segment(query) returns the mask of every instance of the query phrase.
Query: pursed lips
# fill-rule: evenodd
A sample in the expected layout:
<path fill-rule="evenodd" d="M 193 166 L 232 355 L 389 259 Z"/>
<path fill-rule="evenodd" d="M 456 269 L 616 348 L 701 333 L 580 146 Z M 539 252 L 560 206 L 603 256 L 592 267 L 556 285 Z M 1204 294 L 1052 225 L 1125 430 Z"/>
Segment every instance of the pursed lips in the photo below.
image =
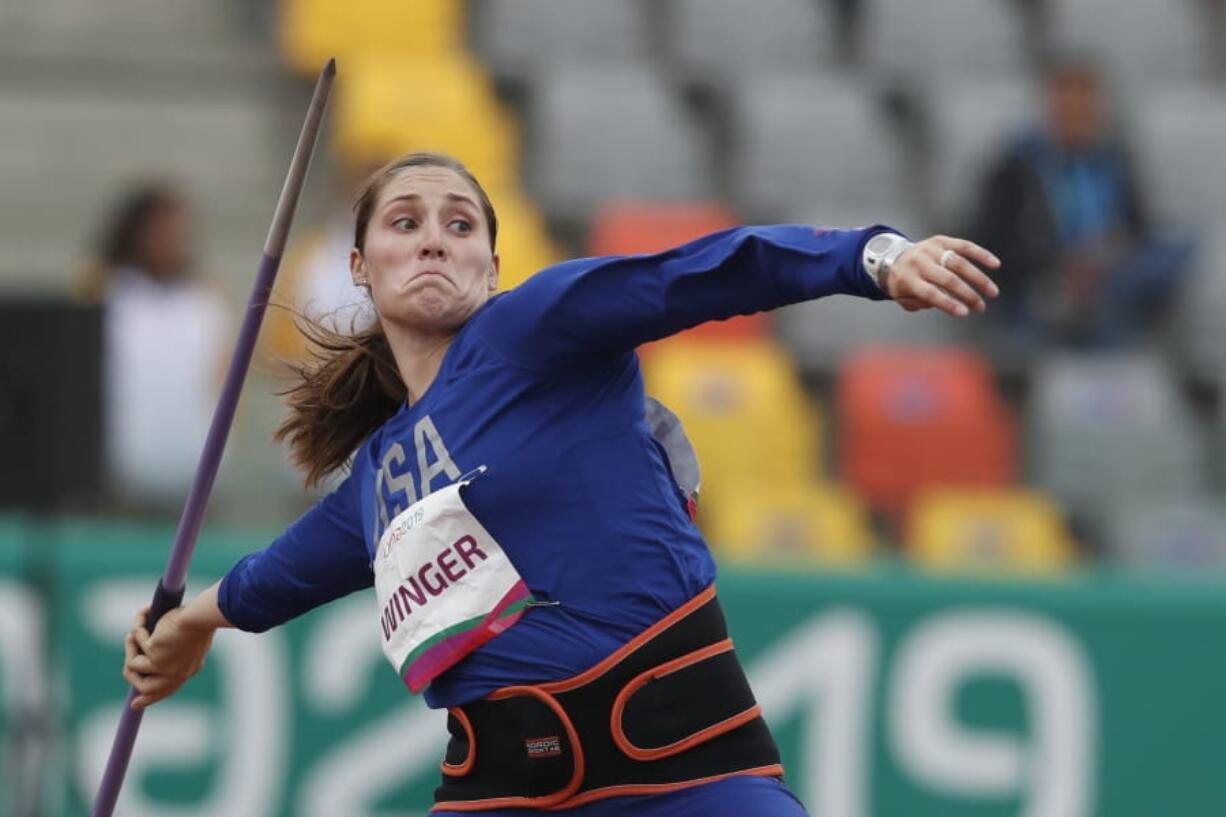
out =
<path fill-rule="evenodd" d="M 414 275 L 411 280 L 415 280 L 429 276 L 436 276 L 442 278 L 450 283 L 450 278 L 443 273 L 437 270 L 424 270 Z"/>

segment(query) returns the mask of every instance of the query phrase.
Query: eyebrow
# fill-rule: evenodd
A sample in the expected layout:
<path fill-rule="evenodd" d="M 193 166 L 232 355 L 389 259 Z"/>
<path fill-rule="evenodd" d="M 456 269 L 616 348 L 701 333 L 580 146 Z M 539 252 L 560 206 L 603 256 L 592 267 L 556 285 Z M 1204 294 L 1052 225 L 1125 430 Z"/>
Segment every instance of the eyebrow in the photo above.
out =
<path fill-rule="evenodd" d="M 460 194 L 452 193 L 448 193 L 444 195 L 450 202 L 458 202 L 467 204 L 475 209 L 479 209 L 477 204 L 469 197 Z M 399 201 L 405 201 L 420 200 L 421 196 L 415 193 L 411 193 L 395 197 L 387 202 L 385 208 Z"/>

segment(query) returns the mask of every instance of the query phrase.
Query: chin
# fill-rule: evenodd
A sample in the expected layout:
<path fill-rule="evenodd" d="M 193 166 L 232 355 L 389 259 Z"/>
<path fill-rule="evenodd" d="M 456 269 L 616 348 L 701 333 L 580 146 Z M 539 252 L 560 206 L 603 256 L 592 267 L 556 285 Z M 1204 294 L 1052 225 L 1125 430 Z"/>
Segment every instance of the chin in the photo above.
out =
<path fill-rule="evenodd" d="M 465 310 L 464 305 L 433 291 L 419 292 L 392 318 L 407 328 L 431 333 L 456 331 L 463 325 L 472 310 Z"/>

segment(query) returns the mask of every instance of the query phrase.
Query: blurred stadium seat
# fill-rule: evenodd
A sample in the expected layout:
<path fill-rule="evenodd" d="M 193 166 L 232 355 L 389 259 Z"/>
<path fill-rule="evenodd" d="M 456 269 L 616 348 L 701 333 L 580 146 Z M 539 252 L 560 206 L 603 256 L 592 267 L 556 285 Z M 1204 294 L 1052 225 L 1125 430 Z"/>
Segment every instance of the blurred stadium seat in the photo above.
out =
<path fill-rule="evenodd" d="M 1193 376 L 1212 384 L 1226 372 L 1226 218 L 1216 226 L 1207 228 L 1202 234 L 1194 262 L 1194 273 L 1185 286 L 1175 306 L 1174 329 L 1183 368 Z"/>
<path fill-rule="evenodd" d="M 839 32 L 835 0 L 758 0 L 748 3 L 738 0 L 669 0 L 665 9 L 669 17 L 666 41 L 668 62 L 687 80 L 709 85 L 719 85 L 746 73 L 760 72 L 764 69 L 813 70 L 834 62 L 837 54 Z"/>
<path fill-rule="evenodd" d="M 1062 570 L 1070 565 L 1074 556 L 1074 548 L 1058 507 L 1043 494 L 1022 490 L 991 490 L 935 489 L 917 498 L 907 518 L 906 548 L 909 555 L 920 566 L 939 571 L 1043 573 Z"/>
<path fill-rule="evenodd" d="M 816 301 L 790 306 L 772 313 L 772 321 L 781 340 L 785 342 L 803 370 L 832 374 L 842 363 L 847 354 L 864 345 L 897 345 L 919 350 L 950 345 L 957 340 L 960 327 L 942 314 L 931 312 L 915 314 L 906 312 L 893 303 L 878 303 L 851 296 L 833 296 Z"/>
<path fill-rule="evenodd" d="M 740 223 L 733 212 L 717 201 L 691 202 L 641 202 L 626 201 L 608 203 L 595 214 L 590 232 L 588 251 L 591 255 L 623 255 L 661 252 L 711 233 L 735 227 Z"/>
<path fill-rule="evenodd" d="M 497 212 L 499 227 L 496 250 L 500 257 L 499 290 L 505 290 L 513 288 L 541 269 L 562 260 L 561 252 L 550 239 L 545 222 L 535 203 L 529 200 L 517 189 L 489 190 L 489 194 Z"/>
<path fill-rule="evenodd" d="M 1107 357 L 1067 356 L 1040 361 L 1034 374 L 1028 423 L 1032 471 L 1035 481 L 1096 525 L 1120 507 L 1148 497 L 1204 496 L 1208 488 L 1205 441 L 1168 372 L 1156 358 L 1141 356 Z"/>
<path fill-rule="evenodd" d="M 1205 75 L 1205 54 L 1208 43 L 1202 33 L 1208 31 L 1199 0 L 1132 0 L 1122 3 L 1111 0 L 1046 0 L 1050 40 L 1057 47 L 1083 50 L 1103 60 L 1110 74 L 1131 86 L 1196 81 Z"/>
<path fill-rule="evenodd" d="M 293 70 L 314 76 L 329 57 L 337 57 L 343 78 L 349 73 L 351 58 L 384 56 L 399 59 L 411 58 L 421 60 L 458 54 L 464 47 L 466 19 L 464 0 L 429 0 L 425 2 L 401 2 L 397 0 L 365 0 L 361 3 L 340 3 L 333 0 L 280 0 L 280 31 L 282 53 Z M 423 80 L 413 86 L 419 91 L 429 87 Z"/>
<path fill-rule="evenodd" d="M 825 566 L 863 563 L 871 557 L 874 543 L 865 508 L 852 492 L 844 486 L 814 483 L 752 489 L 736 492 L 717 501 L 700 501 L 698 519 L 708 540 L 723 559 L 758 565 L 785 563 L 794 566 Z"/>
<path fill-rule="evenodd" d="M 547 66 L 556 71 L 560 63 L 642 65 L 645 61 L 650 37 L 644 4 L 603 0 L 479 0 L 474 6 L 473 40 L 477 51 L 487 62 L 496 75 L 523 80 L 531 79 Z"/>
<path fill-rule="evenodd" d="M 647 392 L 672 410 L 680 418 L 696 450 L 703 475 L 700 505 L 718 503 L 762 483 L 777 488 L 811 484 L 818 475 L 820 459 L 820 417 L 803 391 L 786 351 L 767 339 L 726 342 L 701 338 L 662 344 L 641 360 Z"/>
<path fill-rule="evenodd" d="M 913 0 L 865 0 L 862 24 L 865 61 L 870 70 L 892 77 L 919 80 L 970 74 L 980 78 L 1016 74 L 1025 68 L 1026 62 L 1024 27 L 1018 4 L 1007 0 L 928 0 L 918 3 Z"/>
<path fill-rule="evenodd" d="M 1213 570 L 1226 570 L 1226 506 L 1219 500 L 1189 497 L 1164 500 L 1138 500 L 1119 504 L 1108 517 L 1105 537 L 1108 559 L 1117 564 L 1140 569 Z"/>
<path fill-rule="evenodd" d="M 896 212 L 901 192 L 909 188 L 901 149 L 873 86 L 843 77 L 793 73 L 764 75 L 736 84 L 731 96 L 732 184 L 735 201 L 754 219 L 798 220 L 817 211 L 831 224 L 849 223 L 838 213 Z"/>
<path fill-rule="evenodd" d="M 872 505 L 890 514 L 899 514 L 916 494 L 932 486 L 1006 486 L 1014 481 L 1017 471 L 1014 422 L 996 392 L 987 363 L 970 351 L 956 349 L 919 351 L 906 348 L 870 348 L 849 355 L 841 369 L 838 382 L 839 461 L 842 477 L 857 488 Z"/>
<path fill-rule="evenodd" d="M 87 38 L 138 49 L 168 38 L 185 41 L 189 39 L 217 44 L 242 33 L 234 18 L 233 10 L 224 3 L 204 3 L 192 0 L 115 0 L 104 5 L 84 0 L 40 0 L 32 3 L 5 2 L 4 6 L 12 6 L 16 17 L 24 16 L 33 29 L 34 36 L 74 40 Z"/>
<path fill-rule="evenodd" d="M 532 184 L 547 212 L 559 217 L 586 217 L 604 201 L 631 198 L 654 200 L 688 200 L 709 198 L 713 194 L 709 153 L 705 137 L 655 74 L 639 67 L 601 68 L 575 66 L 537 79 L 529 124 L 535 140 L 530 144 Z"/>
<path fill-rule="evenodd" d="M 489 80 L 479 63 L 460 53 L 431 59 L 401 59 L 388 57 L 354 58 L 347 63 L 344 83 L 337 94 L 334 149 L 355 166 L 372 156 L 395 156 L 414 150 L 438 150 L 455 156 L 465 163 L 487 189 L 505 189 L 516 184 L 519 152 L 516 122 L 499 104 Z"/>
<path fill-rule="evenodd" d="M 1177 87 L 1134 98 L 1131 112 L 1138 126 L 1137 142 L 1145 178 L 1152 190 L 1152 205 L 1157 214 L 1171 224 L 1200 227 L 1215 226 L 1226 221 L 1226 184 L 1221 183 L 1226 166 L 1222 150 L 1223 138 L 1226 133 L 1226 99 L 1220 89 L 1204 87 Z"/>
<path fill-rule="evenodd" d="M 221 267 L 220 253 L 232 248 L 251 264 L 251 246 L 259 247 L 269 205 L 279 187 L 277 168 L 268 160 L 270 123 L 277 115 L 257 93 L 233 92 L 223 98 L 169 99 L 157 93 L 111 95 L 86 88 L 71 92 L 50 93 L 15 89 L 0 90 L 0 120 L 3 124 L 3 148 L 0 152 L 0 195 L 6 217 L 0 220 L 0 239 L 6 251 L 0 256 L 0 272 L 9 286 L 18 283 L 41 290 L 68 289 L 99 213 L 119 186 L 152 173 L 171 175 L 194 193 L 209 237 L 221 236 L 206 245 L 215 252 L 210 261 Z M 88 134 L 88 150 L 82 150 L 82 134 Z M 74 225 L 67 234 L 64 224 Z"/>

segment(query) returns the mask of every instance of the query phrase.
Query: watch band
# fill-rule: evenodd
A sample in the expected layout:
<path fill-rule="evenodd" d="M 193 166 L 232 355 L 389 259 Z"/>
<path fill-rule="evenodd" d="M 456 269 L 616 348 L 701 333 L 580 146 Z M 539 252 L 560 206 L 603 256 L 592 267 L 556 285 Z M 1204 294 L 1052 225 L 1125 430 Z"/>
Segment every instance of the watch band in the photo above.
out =
<path fill-rule="evenodd" d="M 901 255 L 914 244 L 904 236 L 896 233 L 880 233 L 869 240 L 864 248 L 862 262 L 865 271 L 883 293 L 889 294 L 889 278 L 893 265 Z"/>

